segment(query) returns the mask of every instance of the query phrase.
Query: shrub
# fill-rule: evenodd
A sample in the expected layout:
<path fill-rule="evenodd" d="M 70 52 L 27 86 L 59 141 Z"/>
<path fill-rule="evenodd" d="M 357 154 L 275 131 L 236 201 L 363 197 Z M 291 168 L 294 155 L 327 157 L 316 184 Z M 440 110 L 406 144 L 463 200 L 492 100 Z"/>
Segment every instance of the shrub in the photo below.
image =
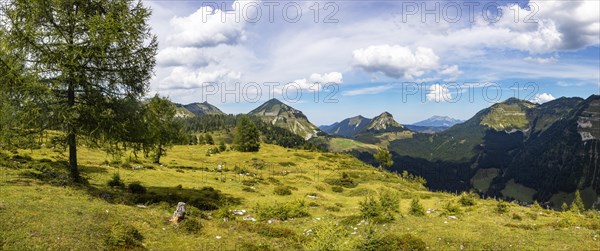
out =
<path fill-rule="evenodd" d="M 252 179 L 247 179 L 249 180 L 242 180 L 241 183 L 242 185 L 249 186 L 255 186 L 258 182 L 256 180 Z"/>
<path fill-rule="evenodd" d="M 251 192 L 253 193 L 257 191 L 251 187 L 244 187 L 242 190 L 242 191 L 247 192 Z"/>
<path fill-rule="evenodd" d="M 503 201 L 499 201 L 496 206 L 496 212 L 500 214 L 507 213 L 509 210 L 509 204 L 507 202 Z"/>
<path fill-rule="evenodd" d="M 518 213 L 513 213 L 512 215 L 512 219 L 515 220 L 521 221 L 522 219 L 521 215 L 517 214 Z"/>
<path fill-rule="evenodd" d="M 133 182 L 128 185 L 128 191 L 134 194 L 145 194 L 147 191 L 147 189 L 142 185 L 138 182 Z"/>
<path fill-rule="evenodd" d="M 294 203 L 277 203 L 264 206 L 258 205 L 255 207 L 256 215 L 260 220 L 277 219 L 282 220 L 286 220 L 292 218 L 299 218 L 306 217 L 310 216 L 306 209 L 306 205 L 301 201 Z"/>
<path fill-rule="evenodd" d="M 360 213 L 362 218 L 367 219 L 374 218 L 380 216 L 382 210 L 380 205 L 376 199 L 377 198 L 375 198 L 371 196 L 367 196 L 363 201 L 359 202 L 360 209 Z"/>
<path fill-rule="evenodd" d="M 425 215 L 425 211 L 424 207 L 420 204 L 420 202 L 418 198 L 413 198 L 415 199 L 412 199 L 409 211 L 409 215 L 410 214 L 414 216 L 423 216 Z"/>
<path fill-rule="evenodd" d="M 462 194 L 459 199 L 459 203 L 463 206 L 474 206 L 476 203 L 475 198 L 476 200 L 477 195 L 472 193 L 465 193 L 467 192 L 463 193 Z"/>
<path fill-rule="evenodd" d="M 399 235 L 394 233 L 388 234 L 381 236 L 371 233 L 366 237 L 364 242 L 360 243 L 357 248 L 358 250 L 373 251 L 409 250 L 426 250 L 426 246 L 425 242 L 421 239 L 410 234 Z"/>
<path fill-rule="evenodd" d="M 246 230 L 250 232 L 256 233 L 263 236 L 273 238 L 290 238 L 296 235 L 294 231 L 288 228 L 272 226 L 264 223 L 259 223 L 239 222 L 239 226 Z"/>
<path fill-rule="evenodd" d="M 274 189 L 274 194 L 278 195 L 283 196 L 291 195 L 292 193 L 292 192 L 289 187 L 285 186 L 276 186 Z"/>
<path fill-rule="evenodd" d="M 344 188 L 340 186 L 332 186 L 331 189 L 333 192 L 338 193 L 342 193 L 344 190 Z"/>
<path fill-rule="evenodd" d="M 308 236 L 311 237 L 310 241 L 305 244 L 304 250 L 347 250 L 351 247 L 344 246 L 349 244 L 342 240 L 347 237 L 348 233 L 346 229 L 334 222 L 321 222 L 317 227 L 313 228 L 311 232 L 308 232 Z"/>
<path fill-rule="evenodd" d="M 130 225 L 123 225 L 119 224 L 114 226 L 113 226 L 109 234 L 105 240 L 106 245 L 110 250 L 117 249 L 133 249 L 143 247 L 142 242 L 144 238 L 142 234 L 134 227 Z"/>
<path fill-rule="evenodd" d="M 372 196 L 367 196 L 363 202 L 359 202 L 361 218 L 366 219 L 371 219 L 378 223 L 388 222 L 394 220 L 395 218 L 394 214 L 398 212 L 399 210 L 400 201 L 398 197 L 394 192 L 388 191 L 384 191 L 379 194 L 379 199 L 377 199 Z"/>
<path fill-rule="evenodd" d="M 180 223 L 180 227 L 186 232 L 190 234 L 195 234 L 199 233 L 202 228 L 202 225 L 200 221 L 195 218 L 191 218 L 189 217 L 184 220 L 184 221 Z"/>
<path fill-rule="evenodd" d="M 121 179 L 119 174 L 117 173 L 113 174 L 111 181 L 110 179 L 107 184 L 111 187 L 117 187 L 124 188 L 125 186 L 124 182 Z"/>
<path fill-rule="evenodd" d="M 456 203 L 452 201 L 448 201 L 444 206 L 444 215 L 455 215 L 460 213 L 461 212 L 460 208 Z"/>
<path fill-rule="evenodd" d="M 353 180 L 346 172 L 342 173 L 340 178 L 338 179 L 326 179 L 323 181 L 331 185 L 340 186 L 347 188 L 353 188 L 357 186 L 359 184 Z"/>

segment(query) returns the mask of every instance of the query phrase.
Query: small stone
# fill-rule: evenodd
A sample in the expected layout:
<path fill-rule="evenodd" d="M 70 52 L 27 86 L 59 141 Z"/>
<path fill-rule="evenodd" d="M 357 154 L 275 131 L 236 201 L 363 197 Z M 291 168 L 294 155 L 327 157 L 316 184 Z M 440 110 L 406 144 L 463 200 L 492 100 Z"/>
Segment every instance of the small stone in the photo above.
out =
<path fill-rule="evenodd" d="M 217 239 L 221 239 L 223 237 L 219 236 L 214 237 Z"/>

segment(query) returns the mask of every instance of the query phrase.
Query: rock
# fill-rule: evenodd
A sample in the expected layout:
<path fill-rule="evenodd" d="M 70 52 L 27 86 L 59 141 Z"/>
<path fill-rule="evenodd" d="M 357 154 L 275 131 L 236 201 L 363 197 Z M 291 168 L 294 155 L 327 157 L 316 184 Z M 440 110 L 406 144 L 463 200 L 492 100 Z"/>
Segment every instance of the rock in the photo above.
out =
<path fill-rule="evenodd" d="M 245 216 L 244 215 L 243 220 L 248 221 L 253 221 L 253 222 L 257 221 L 254 217 L 249 215 L 250 216 Z"/>
<path fill-rule="evenodd" d="M 147 208 L 147 206 L 143 205 L 136 205 L 136 207 L 141 208 Z"/>
<path fill-rule="evenodd" d="M 183 202 L 179 202 L 175 211 L 171 219 L 169 220 L 173 223 L 177 224 L 182 221 L 185 217 L 186 211 L 185 205 L 187 205 Z"/>
<path fill-rule="evenodd" d="M 308 195 L 307 196 L 308 198 L 313 199 L 318 199 L 319 197 L 318 196 Z"/>
<path fill-rule="evenodd" d="M 245 215 L 247 211 L 242 209 L 243 210 L 234 210 L 233 209 L 232 214 L 237 215 L 241 215 L 239 216 Z"/>
<path fill-rule="evenodd" d="M 450 219 L 459 219 L 455 216 L 451 216 L 453 215 L 447 217 Z"/>

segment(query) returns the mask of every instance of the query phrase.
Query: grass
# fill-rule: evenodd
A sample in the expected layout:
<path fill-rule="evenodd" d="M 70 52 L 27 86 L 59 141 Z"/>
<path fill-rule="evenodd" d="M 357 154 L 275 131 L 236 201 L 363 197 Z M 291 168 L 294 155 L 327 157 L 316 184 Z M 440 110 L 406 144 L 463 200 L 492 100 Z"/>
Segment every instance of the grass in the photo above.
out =
<path fill-rule="evenodd" d="M 377 146 L 370 144 L 363 143 L 352 139 L 342 138 L 330 138 L 328 146 L 330 151 L 335 152 L 342 152 L 354 150 L 364 151 L 373 153 L 377 151 Z"/>
<path fill-rule="evenodd" d="M 520 184 L 516 183 L 515 181 L 511 179 L 506 185 L 506 186 L 501 192 L 503 196 L 512 198 L 525 202 L 533 202 L 533 196 L 535 195 L 536 191 L 535 189 L 529 188 Z"/>
<path fill-rule="evenodd" d="M 529 125 L 529 121 L 525 111 L 518 103 L 510 104 L 499 103 L 491 107 L 491 110 L 489 114 L 482 119 L 481 124 L 485 125 L 498 131 L 505 130 L 518 129 L 522 130 L 527 129 Z"/>
<path fill-rule="evenodd" d="M 48 179 L 56 168 L 48 170 L 40 167 L 40 159 L 52 162 L 64 159 L 49 149 L 19 150 L 18 156 L 27 156 L 18 167 L 10 167 L 14 158 L 0 161 L 0 232 L 0 250 L 74 249 L 79 250 L 109 249 L 129 241 L 133 248 L 156 250 L 254 250 L 296 250 L 312 247 L 328 247 L 333 240 L 347 249 L 354 249 L 365 242 L 363 233 L 373 226 L 380 234 L 393 233 L 399 236 L 414 236 L 432 250 L 450 250 L 510 249 L 514 250 L 553 249 L 578 250 L 599 249 L 600 229 L 600 217 L 592 218 L 585 215 L 569 215 L 568 221 L 564 221 L 566 213 L 510 205 L 508 213 L 496 214 L 497 201 L 476 199 L 475 206 L 460 206 L 459 197 L 451 194 L 428 191 L 418 184 L 389 173 L 376 170 L 347 155 L 293 150 L 271 145 L 263 145 L 258 153 L 225 152 L 211 156 L 204 155 L 209 146 L 175 146 L 162 161 L 163 165 L 153 165 L 144 160 L 140 163 L 133 163 L 126 154 L 119 163 L 103 152 L 82 147 L 79 152 L 82 175 L 88 180 L 88 185 L 75 185 L 53 181 L 61 178 Z M 383 190 L 390 190 L 399 201 L 394 220 L 381 225 L 362 221 L 360 217 L 360 203 L 368 196 L 375 196 Z M 226 202 L 213 211 L 199 210 L 188 205 L 188 223 L 175 226 L 167 221 L 175 209 L 176 200 L 206 193 L 205 187 L 215 188 Z M 334 192 L 326 181 L 338 180 L 344 177 L 352 180 L 356 187 L 344 187 L 341 192 Z M 419 202 L 427 212 L 424 216 L 418 217 L 408 214 L 413 198 L 419 198 Z M 444 208 L 449 202 L 459 205 L 461 212 L 451 219 L 444 213 Z M 141 204 L 135 200 L 141 196 L 149 196 L 173 201 Z M 111 187 L 107 184 L 117 172 L 125 187 Z M 142 194 L 133 194 L 128 190 L 129 184 L 139 184 L 147 190 Z M 293 194 L 284 196 L 273 194 L 274 189 L 282 186 L 289 188 Z M 245 215 L 232 215 L 229 210 L 247 210 Z M 229 216 L 225 222 L 221 215 Z M 122 162 L 130 162 L 130 168 Z M 220 163 L 222 171 L 216 170 Z"/>
<path fill-rule="evenodd" d="M 492 168 L 488 168 L 490 169 L 479 169 L 476 173 L 471 180 L 474 188 L 483 193 L 487 192 L 494 178 L 498 176 L 500 171 L 499 172 L 499 169 Z"/>

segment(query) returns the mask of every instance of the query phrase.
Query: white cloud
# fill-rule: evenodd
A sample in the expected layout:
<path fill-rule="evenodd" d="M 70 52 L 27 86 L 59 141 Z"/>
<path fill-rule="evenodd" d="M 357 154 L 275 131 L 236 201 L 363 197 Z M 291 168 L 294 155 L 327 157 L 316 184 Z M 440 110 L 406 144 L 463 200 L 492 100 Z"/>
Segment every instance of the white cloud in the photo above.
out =
<path fill-rule="evenodd" d="M 332 72 L 328 73 L 322 74 L 315 73 L 311 74 L 308 78 L 299 79 L 287 84 L 293 84 L 297 87 L 304 91 L 318 91 L 322 89 L 326 84 L 339 84 L 343 83 L 343 75 L 338 72 Z M 280 92 L 283 90 L 284 86 L 278 86 L 275 91 Z"/>
<path fill-rule="evenodd" d="M 213 47 L 222 44 L 227 44 L 229 45 L 236 44 L 246 39 L 244 28 L 246 24 L 244 17 L 249 16 L 253 17 L 254 13 L 248 13 L 256 8 L 244 8 L 245 5 L 256 4 L 256 1 L 238 1 L 233 2 L 233 10 L 226 10 L 214 9 L 210 6 L 203 6 L 191 15 L 182 17 L 174 17 L 169 21 L 172 28 L 171 35 L 166 40 L 171 44 L 180 46 L 195 47 Z"/>
<path fill-rule="evenodd" d="M 530 57 L 526 57 L 523 59 L 527 62 L 541 64 L 547 64 L 554 63 L 558 61 L 558 57 L 553 56 L 545 58 L 543 57 L 534 57 L 528 56 Z"/>
<path fill-rule="evenodd" d="M 208 84 L 218 83 L 218 84 L 231 82 L 240 79 L 241 73 L 233 71 L 229 69 L 223 68 L 217 69 L 219 70 L 210 71 L 185 67 L 174 67 L 169 75 L 160 82 L 159 89 L 165 90 L 186 89 L 193 89 L 200 88 Z"/>
<path fill-rule="evenodd" d="M 453 66 L 448 66 L 442 69 L 442 70 L 438 72 L 443 75 L 457 75 L 462 74 L 462 71 L 460 71 L 458 66 L 456 65 L 451 65 Z"/>
<path fill-rule="evenodd" d="M 438 84 L 434 84 L 429 87 L 428 93 L 427 91 L 426 97 L 428 101 L 437 102 L 437 103 L 450 101 L 453 99 L 449 89 L 446 86 Z"/>
<path fill-rule="evenodd" d="M 423 75 L 426 71 L 438 68 L 438 62 L 439 58 L 432 49 L 424 47 L 418 47 L 414 53 L 410 48 L 396 45 L 377 45 L 353 51 L 354 65 L 370 72 L 381 72 L 390 77 L 412 79 Z"/>
<path fill-rule="evenodd" d="M 329 73 L 323 74 L 313 73 L 309 78 L 309 82 L 318 83 L 324 84 L 331 83 L 339 84 L 343 82 L 343 77 L 341 73 L 337 72 L 331 72 Z"/>
<path fill-rule="evenodd" d="M 541 94 L 536 94 L 533 99 L 530 100 L 531 102 L 540 104 L 545 103 L 551 101 L 555 99 L 551 94 L 547 93 L 539 93 Z"/>
<path fill-rule="evenodd" d="M 372 94 L 376 94 L 380 93 L 393 89 L 393 85 L 384 85 L 380 86 L 363 88 L 349 91 L 343 93 L 344 96 L 354 96 Z"/>
<path fill-rule="evenodd" d="M 160 50 L 156 58 L 158 65 L 162 67 L 181 66 L 185 65 L 190 66 L 202 67 L 207 66 L 210 62 L 214 62 L 215 60 L 210 58 L 205 55 L 201 49 L 189 47 L 167 47 L 167 48 Z"/>

